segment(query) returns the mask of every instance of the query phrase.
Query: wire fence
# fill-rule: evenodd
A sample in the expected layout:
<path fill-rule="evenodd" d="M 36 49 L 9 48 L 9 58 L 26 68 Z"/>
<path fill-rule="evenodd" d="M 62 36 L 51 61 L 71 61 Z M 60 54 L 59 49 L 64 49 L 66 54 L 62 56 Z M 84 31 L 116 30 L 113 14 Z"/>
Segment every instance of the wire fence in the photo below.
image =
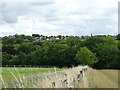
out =
<path fill-rule="evenodd" d="M 50 66 L 42 65 L 0 65 L 0 67 L 12 67 L 25 68 L 59 68 L 55 66 Z"/>

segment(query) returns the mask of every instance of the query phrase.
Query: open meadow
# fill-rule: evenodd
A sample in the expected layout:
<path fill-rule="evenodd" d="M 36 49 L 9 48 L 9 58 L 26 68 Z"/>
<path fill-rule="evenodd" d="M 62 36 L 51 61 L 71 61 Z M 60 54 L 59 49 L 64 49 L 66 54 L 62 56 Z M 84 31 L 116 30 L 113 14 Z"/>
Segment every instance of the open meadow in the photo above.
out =
<path fill-rule="evenodd" d="M 60 71 L 63 69 L 55 68 L 40 68 L 30 67 L 32 68 L 28 67 L 24 68 L 26 67 L 14 67 L 16 68 L 12 67 L 2 67 L 1 71 L 2 70 L 1 78 L 0 76 L 1 79 L 0 80 L 2 80 L 3 86 L 8 88 L 10 84 L 11 86 L 12 82 L 12 81 L 16 80 L 17 81 L 19 79 L 21 79 L 28 76 L 33 75 L 41 74 L 51 72 Z"/>
<path fill-rule="evenodd" d="M 87 76 L 89 84 L 89 87 L 92 88 L 118 88 L 118 84 L 120 84 L 118 82 L 119 78 L 118 73 L 119 71 L 118 70 L 110 69 L 98 70 L 90 69 L 88 72 L 88 76 Z"/>
<path fill-rule="evenodd" d="M 23 68 L 15 67 L 17 68 L 11 67 L 3 67 L 2 69 L 2 73 L 1 77 L 0 77 L 4 88 L 118 88 L 118 70 L 106 70 L 108 69 L 100 70 L 96 70 L 91 68 L 87 68 L 87 71 L 85 71 L 82 69 L 85 67 L 81 66 L 77 66 L 79 67 L 67 68 L 62 69 L 58 68 L 27 68 L 21 67 Z M 82 73 L 79 72 L 83 71 Z"/>
<path fill-rule="evenodd" d="M 3 90 L 9 89 L 14 90 L 12 89 L 18 90 L 18 88 L 26 89 L 45 89 L 47 88 L 52 89 L 63 88 L 72 90 L 87 89 L 93 90 L 97 88 L 106 90 L 110 88 L 111 90 L 118 89 L 120 90 L 119 80 L 120 80 L 120 45 L 120 4 L 119 0 L 0 0 L 0 22 L 0 40 L 0 90 L 3 88 Z"/>

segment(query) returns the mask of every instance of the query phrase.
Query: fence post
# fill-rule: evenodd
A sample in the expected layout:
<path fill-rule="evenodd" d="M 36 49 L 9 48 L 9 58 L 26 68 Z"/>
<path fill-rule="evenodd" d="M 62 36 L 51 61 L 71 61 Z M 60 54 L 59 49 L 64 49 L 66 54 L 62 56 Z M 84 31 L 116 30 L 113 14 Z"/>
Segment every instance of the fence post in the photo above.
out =
<path fill-rule="evenodd" d="M 6 65 L 6 71 L 8 66 L 9 65 Z"/>
<path fill-rule="evenodd" d="M 21 69 L 21 65 L 19 65 L 20 67 L 20 71 Z"/>
<path fill-rule="evenodd" d="M 15 66 L 14 64 L 14 68 L 15 70 Z"/>
<path fill-rule="evenodd" d="M 5 66 L 8 67 L 8 65 Z"/>

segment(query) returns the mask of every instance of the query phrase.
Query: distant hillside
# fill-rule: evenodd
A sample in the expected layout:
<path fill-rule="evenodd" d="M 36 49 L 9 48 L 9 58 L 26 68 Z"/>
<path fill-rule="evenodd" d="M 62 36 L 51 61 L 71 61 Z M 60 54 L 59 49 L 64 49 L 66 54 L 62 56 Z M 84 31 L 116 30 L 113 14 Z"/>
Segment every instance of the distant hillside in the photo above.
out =
<path fill-rule="evenodd" d="M 117 36 L 113 36 L 107 35 L 109 36 L 103 35 L 98 35 L 92 36 L 94 35 L 88 36 L 80 36 L 82 37 L 76 36 L 60 36 L 62 35 L 54 36 L 45 36 L 37 34 L 33 34 L 32 36 L 20 35 L 15 35 L 6 37 L 2 37 L 2 45 L 0 45 L 2 48 L 2 52 L 0 52 L 0 56 L 2 53 L 2 64 L 5 65 L 33 65 L 48 66 L 65 67 L 69 67 L 81 65 L 87 65 L 93 68 L 102 69 L 119 69 L 120 67 L 120 45 L 119 38 L 117 41 Z M 1 51 L 1 47 L 0 49 Z"/>

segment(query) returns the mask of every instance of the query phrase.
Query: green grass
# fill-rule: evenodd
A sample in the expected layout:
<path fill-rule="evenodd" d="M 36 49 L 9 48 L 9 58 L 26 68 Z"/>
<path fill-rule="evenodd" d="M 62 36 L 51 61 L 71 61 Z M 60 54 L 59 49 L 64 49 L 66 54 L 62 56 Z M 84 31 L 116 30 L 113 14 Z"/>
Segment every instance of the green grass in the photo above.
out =
<path fill-rule="evenodd" d="M 4 81 L 8 83 L 12 80 L 16 79 L 15 78 L 16 76 L 16 78 L 24 76 L 34 75 L 38 74 L 51 72 L 55 72 L 55 69 L 53 68 L 22 68 L 16 67 L 18 68 L 10 67 L 5 68 L 7 67 L 3 67 L 2 70 L 2 74 L 1 74 Z M 63 69 L 56 68 L 56 71 L 60 71 Z"/>

